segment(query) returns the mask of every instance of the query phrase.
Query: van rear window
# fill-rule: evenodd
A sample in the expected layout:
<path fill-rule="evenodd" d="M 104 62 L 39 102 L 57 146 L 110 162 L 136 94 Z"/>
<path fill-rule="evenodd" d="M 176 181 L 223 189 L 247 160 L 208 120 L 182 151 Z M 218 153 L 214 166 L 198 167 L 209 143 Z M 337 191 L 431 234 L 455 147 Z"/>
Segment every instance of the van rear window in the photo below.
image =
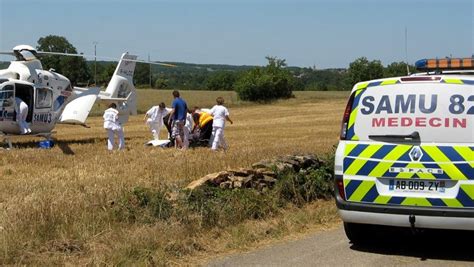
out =
<path fill-rule="evenodd" d="M 411 83 L 368 87 L 362 91 L 353 107 L 355 113 L 354 130 L 354 138 L 361 140 L 369 140 L 371 136 L 381 137 L 386 136 L 409 136 L 415 133 L 419 134 L 420 140 L 424 142 L 437 142 L 474 143 L 474 86 L 462 84 L 428 83 L 421 84 Z"/>

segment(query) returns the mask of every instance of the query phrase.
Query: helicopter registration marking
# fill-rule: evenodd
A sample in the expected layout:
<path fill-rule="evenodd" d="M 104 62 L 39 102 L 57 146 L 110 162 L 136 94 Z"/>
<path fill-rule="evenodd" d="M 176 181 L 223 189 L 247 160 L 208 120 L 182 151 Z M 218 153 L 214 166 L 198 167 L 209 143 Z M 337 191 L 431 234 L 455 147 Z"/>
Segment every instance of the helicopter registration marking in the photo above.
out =
<path fill-rule="evenodd" d="M 49 124 L 52 123 L 52 114 L 50 113 L 35 113 L 33 117 L 33 121 L 39 123 Z"/>

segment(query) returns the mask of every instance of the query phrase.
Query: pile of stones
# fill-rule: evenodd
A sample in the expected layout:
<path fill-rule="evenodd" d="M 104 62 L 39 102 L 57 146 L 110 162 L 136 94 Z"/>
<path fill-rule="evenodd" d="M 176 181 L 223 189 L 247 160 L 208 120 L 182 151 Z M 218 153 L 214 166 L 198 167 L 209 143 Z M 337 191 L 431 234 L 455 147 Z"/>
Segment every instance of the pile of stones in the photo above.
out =
<path fill-rule="evenodd" d="M 205 185 L 219 187 L 223 189 L 246 188 L 252 188 L 264 191 L 267 189 L 272 187 L 277 181 L 279 173 L 285 173 L 291 171 L 303 173 L 318 168 L 324 163 L 314 155 L 310 155 L 289 155 L 270 160 L 264 160 L 253 164 L 251 169 L 242 168 L 235 170 L 222 171 L 220 172 L 209 174 L 201 178 L 190 183 L 186 188 L 187 189 L 193 190 Z"/>

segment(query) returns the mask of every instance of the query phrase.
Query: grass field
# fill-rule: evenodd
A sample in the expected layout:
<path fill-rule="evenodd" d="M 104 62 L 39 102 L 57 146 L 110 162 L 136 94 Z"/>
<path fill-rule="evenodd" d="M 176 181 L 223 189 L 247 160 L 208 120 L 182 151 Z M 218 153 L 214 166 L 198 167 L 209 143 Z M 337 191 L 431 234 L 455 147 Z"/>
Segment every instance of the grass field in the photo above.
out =
<path fill-rule="evenodd" d="M 67 263 L 80 264 L 121 264 L 125 263 L 168 264 L 193 263 L 197 259 L 258 243 L 260 239 L 280 238 L 294 232 L 303 231 L 321 224 L 329 224 L 336 220 L 333 202 L 319 202 L 300 209 L 290 208 L 280 216 L 262 221 L 251 221 L 223 229 L 192 231 L 187 226 L 172 222 L 148 223 L 125 223 L 116 221 L 110 211 L 111 204 L 126 192 L 137 186 L 152 188 L 167 187 L 178 188 L 206 174 L 231 168 L 246 167 L 259 160 L 285 154 L 302 153 L 322 154 L 331 152 L 338 139 L 341 118 L 348 94 L 347 92 L 295 92 L 296 98 L 263 105 L 239 102 L 234 92 L 183 91 L 182 96 L 190 106 L 210 107 L 218 96 L 223 95 L 235 124 L 226 126 L 225 135 L 231 149 L 226 153 L 213 153 L 206 148 L 192 149 L 184 152 L 171 149 L 152 148 L 142 145 L 152 137 L 143 121 L 143 115 L 132 116 L 125 129 L 127 151 L 107 152 L 105 134 L 100 116 L 88 118 L 89 128 L 75 126 L 59 125 L 56 129 L 57 146 L 49 150 L 40 150 L 35 147 L 37 139 L 13 139 L 17 150 L 0 150 L 0 264 L 25 264 L 46 265 Z M 162 101 L 169 105 L 172 91 L 139 90 L 139 111 L 144 111 Z M 105 107 L 99 105 L 94 108 L 95 115 L 101 113 Z"/>

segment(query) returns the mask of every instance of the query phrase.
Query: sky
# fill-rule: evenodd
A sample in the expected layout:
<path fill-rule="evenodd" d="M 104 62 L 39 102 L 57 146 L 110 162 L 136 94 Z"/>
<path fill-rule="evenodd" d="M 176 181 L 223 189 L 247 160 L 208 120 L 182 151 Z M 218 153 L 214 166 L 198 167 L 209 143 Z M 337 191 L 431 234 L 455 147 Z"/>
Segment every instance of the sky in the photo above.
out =
<path fill-rule="evenodd" d="M 18 44 L 36 45 L 39 38 L 50 34 L 64 36 L 82 53 L 93 55 L 95 41 L 98 56 L 119 58 L 122 52 L 130 52 L 146 60 L 149 54 L 152 60 L 207 64 L 266 65 L 265 55 L 285 59 L 289 66 L 325 68 L 347 68 L 352 61 L 363 56 L 371 60 L 380 60 L 385 65 L 395 62 L 408 60 L 412 64 L 418 59 L 450 56 L 457 57 L 471 57 L 474 53 L 474 0 L 335 0 L 331 1 L 287 0 L 159 0 L 155 1 L 147 0 L 0 0 L 0 51 L 9 51 Z M 9 60 L 3 56 L 0 60 Z"/>

